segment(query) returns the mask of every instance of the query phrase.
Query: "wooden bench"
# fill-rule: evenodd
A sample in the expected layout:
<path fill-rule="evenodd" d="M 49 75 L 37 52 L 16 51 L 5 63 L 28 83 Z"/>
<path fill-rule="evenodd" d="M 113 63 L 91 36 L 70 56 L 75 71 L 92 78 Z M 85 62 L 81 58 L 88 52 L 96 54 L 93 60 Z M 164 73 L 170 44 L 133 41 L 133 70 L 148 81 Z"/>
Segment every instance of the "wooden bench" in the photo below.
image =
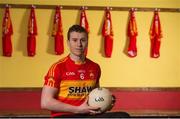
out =
<path fill-rule="evenodd" d="M 126 112 L 128 113 L 132 116 L 180 116 L 180 88 L 109 88 L 110 90 L 116 98 L 116 101 L 115 105 L 111 111 L 115 111 Z M 42 110 L 40 107 L 41 88 L 0 88 L 0 116 L 3 117 L 48 117 L 50 116 L 50 112 L 46 110 Z"/>

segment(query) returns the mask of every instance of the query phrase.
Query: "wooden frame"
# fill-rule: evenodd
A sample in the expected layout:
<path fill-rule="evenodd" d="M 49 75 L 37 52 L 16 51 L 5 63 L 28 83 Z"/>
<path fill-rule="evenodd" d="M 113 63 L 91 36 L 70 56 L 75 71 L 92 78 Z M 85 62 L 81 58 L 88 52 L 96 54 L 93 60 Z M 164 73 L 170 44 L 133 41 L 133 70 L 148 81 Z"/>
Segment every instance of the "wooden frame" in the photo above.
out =
<path fill-rule="evenodd" d="M 129 11 L 129 10 L 133 8 L 131 7 L 122 7 L 106 6 L 76 6 L 62 5 L 58 5 L 61 6 L 62 9 L 69 10 L 67 9 L 77 10 L 82 9 L 80 8 L 84 7 L 89 10 L 104 10 L 108 8 L 109 8 L 114 11 Z M 11 7 L 12 8 L 31 8 L 31 6 L 34 6 L 39 9 L 55 9 L 57 5 L 48 5 L 32 4 L 1 4 L 0 2 L 0 8 L 5 8 L 7 5 Z M 137 11 L 149 12 L 151 11 L 158 10 L 162 12 L 180 12 L 180 8 L 158 8 L 142 7 L 132 7 Z"/>

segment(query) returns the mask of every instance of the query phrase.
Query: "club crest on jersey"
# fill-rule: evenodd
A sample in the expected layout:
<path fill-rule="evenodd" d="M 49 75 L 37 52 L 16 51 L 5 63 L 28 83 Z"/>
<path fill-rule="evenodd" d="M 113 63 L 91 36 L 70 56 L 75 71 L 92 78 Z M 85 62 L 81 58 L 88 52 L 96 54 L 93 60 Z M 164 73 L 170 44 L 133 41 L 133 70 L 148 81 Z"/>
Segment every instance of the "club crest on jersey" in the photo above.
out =
<path fill-rule="evenodd" d="M 94 79 L 94 73 L 91 72 L 89 75 L 91 79 Z"/>

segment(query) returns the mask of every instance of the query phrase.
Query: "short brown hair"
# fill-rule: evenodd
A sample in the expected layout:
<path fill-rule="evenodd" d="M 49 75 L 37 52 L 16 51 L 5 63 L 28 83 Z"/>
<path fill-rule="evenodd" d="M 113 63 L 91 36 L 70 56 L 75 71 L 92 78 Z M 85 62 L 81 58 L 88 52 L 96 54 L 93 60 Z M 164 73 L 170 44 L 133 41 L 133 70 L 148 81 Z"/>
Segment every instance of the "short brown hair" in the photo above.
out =
<path fill-rule="evenodd" d="M 70 27 L 67 34 L 68 41 L 70 38 L 70 33 L 73 32 L 80 32 L 78 33 L 84 32 L 86 35 L 88 39 L 88 33 L 85 28 L 79 25 L 74 25 Z"/>

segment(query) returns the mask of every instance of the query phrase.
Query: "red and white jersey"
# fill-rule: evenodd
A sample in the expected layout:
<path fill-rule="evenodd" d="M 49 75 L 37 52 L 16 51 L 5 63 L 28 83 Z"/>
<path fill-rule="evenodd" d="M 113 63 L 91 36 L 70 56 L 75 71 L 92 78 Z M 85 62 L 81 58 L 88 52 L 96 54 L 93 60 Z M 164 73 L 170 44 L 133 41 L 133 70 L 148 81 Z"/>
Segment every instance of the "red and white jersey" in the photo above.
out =
<path fill-rule="evenodd" d="M 68 56 L 63 59 L 52 65 L 49 70 L 46 76 L 45 77 L 45 81 L 44 85 L 46 85 L 52 87 L 57 88 L 59 91 L 58 95 L 57 100 L 60 100 L 62 102 L 77 106 L 81 105 L 85 100 L 87 96 L 90 92 L 93 88 L 94 89 L 99 82 L 100 74 L 101 76 L 101 71 L 99 65 L 90 60 L 86 58 L 85 61 L 86 62 L 81 63 L 75 62 Z M 56 112 L 52 112 L 52 116 L 58 116 L 64 114 L 68 114 L 66 113 Z"/>

